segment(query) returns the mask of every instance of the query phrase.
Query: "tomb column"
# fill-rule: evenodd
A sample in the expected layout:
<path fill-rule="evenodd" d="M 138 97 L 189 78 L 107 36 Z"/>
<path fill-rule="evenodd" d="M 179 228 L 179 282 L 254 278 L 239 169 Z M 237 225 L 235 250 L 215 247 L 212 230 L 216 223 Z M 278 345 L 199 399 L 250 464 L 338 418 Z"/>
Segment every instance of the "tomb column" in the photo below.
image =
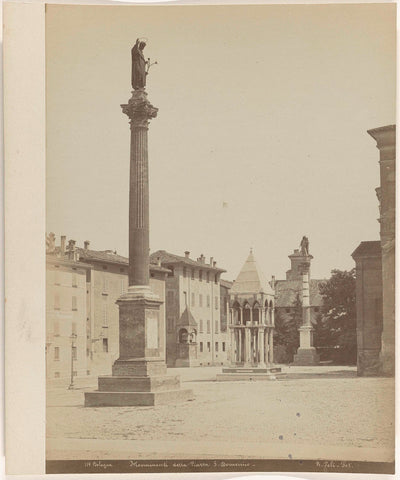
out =
<path fill-rule="evenodd" d="M 265 324 L 265 307 L 261 307 L 260 312 L 260 324 Z"/>
<path fill-rule="evenodd" d="M 263 366 L 265 365 L 264 356 L 264 331 L 263 327 L 262 330 L 260 327 L 259 334 L 259 350 L 260 360 L 259 362 L 261 366 Z"/>

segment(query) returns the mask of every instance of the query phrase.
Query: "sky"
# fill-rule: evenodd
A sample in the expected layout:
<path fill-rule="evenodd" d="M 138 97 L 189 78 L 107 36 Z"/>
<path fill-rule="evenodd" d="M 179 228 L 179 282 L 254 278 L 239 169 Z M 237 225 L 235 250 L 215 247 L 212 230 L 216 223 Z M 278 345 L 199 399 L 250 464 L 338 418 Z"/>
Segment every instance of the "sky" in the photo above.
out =
<path fill-rule="evenodd" d="M 119 107 L 130 99 L 130 51 L 137 37 L 148 37 L 145 56 L 156 62 L 147 78 L 148 98 L 160 111 L 149 127 L 150 214 L 150 251 L 162 249 L 182 256 L 187 249 L 194 260 L 202 254 L 214 257 L 219 267 L 226 269 L 225 279 L 235 279 L 251 248 L 264 275 L 283 279 L 290 266 L 289 255 L 297 248 L 303 235 L 308 235 L 313 262 L 311 269 L 312 278 L 328 278 L 332 269 L 353 269 L 351 254 L 362 240 L 379 240 L 378 205 L 374 189 L 379 185 L 379 151 L 366 130 L 395 123 L 395 4 L 326 5 L 192 6 L 77 6 L 46 5 L 46 130 L 47 156 L 46 161 L 47 231 L 74 239 L 80 247 L 88 239 L 95 250 L 111 249 L 128 256 L 128 195 L 130 132 L 128 120 Z"/>

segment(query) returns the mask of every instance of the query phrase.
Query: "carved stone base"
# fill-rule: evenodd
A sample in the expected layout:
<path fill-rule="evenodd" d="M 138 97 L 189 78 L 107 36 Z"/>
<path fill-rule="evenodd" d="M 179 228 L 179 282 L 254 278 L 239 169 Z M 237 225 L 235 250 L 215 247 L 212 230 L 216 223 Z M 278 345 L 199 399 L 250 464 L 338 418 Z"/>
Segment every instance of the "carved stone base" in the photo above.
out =
<path fill-rule="evenodd" d="M 165 326 L 159 313 L 160 300 L 150 290 L 148 286 L 129 287 L 128 292 L 119 298 L 117 302 L 119 307 L 120 343 L 120 358 L 114 362 L 111 376 L 99 376 L 98 381 L 98 391 L 85 392 L 85 407 L 104 406 L 150 406 L 194 399 L 191 390 L 181 389 L 179 376 L 166 374 L 164 338 Z"/>
<path fill-rule="evenodd" d="M 294 355 L 294 360 L 293 364 L 297 366 L 303 366 L 318 365 L 320 360 L 319 356 L 316 352 L 316 350 L 313 346 L 309 348 L 299 348 L 297 352 L 298 353 Z"/>

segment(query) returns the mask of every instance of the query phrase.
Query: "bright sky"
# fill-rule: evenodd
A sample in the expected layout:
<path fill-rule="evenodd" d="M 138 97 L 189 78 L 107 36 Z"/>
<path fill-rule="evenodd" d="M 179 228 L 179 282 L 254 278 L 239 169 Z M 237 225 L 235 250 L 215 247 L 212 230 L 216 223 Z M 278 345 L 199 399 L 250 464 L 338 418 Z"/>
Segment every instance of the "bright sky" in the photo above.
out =
<path fill-rule="evenodd" d="M 150 39 L 144 54 L 159 63 L 150 70 L 147 89 L 151 103 L 160 109 L 158 117 L 150 122 L 149 137 L 151 250 L 162 249 L 181 255 L 189 249 L 192 258 L 213 256 L 229 280 L 236 277 L 252 246 L 264 275 L 283 278 L 290 263 L 287 257 L 298 246 L 303 235 L 309 236 L 313 278 L 329 277 L 332 268 L 349 269 L 355 265 L 350 255 L 361 241 L 379 239 L 378 205 L 374 190 L 379 184 L 379 153 L 367 129 L 395 123 L 395 4 L 362 4 L 357 5 L 162 7 L 111 6 L 47 6 L 46 47 L 47 59 L 47 231 L 75 239 L 80 246 L 88 238 L 93 249 L 115 249 L 124 256 L 128 251 L 128 188 L 130 133 L 128 120 L 119 107 L 130 98 L 130 50 L 138 36 Z"/>

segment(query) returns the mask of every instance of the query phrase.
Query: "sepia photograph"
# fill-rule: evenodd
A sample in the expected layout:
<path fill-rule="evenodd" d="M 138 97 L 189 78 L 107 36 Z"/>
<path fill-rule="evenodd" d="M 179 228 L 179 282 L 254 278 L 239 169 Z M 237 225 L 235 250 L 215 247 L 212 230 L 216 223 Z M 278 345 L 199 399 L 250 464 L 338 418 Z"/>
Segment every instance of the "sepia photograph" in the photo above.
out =
<path fill-rule="evenodd" d="M 392 3 L 358 4 L 218 5 L 46 5 L 44 18 L 45 70 L 45 267 L 45 320 L 44 368 L 45 386 L 45 473 L 310 472 L 394 474 L 395 451 L 395 281 L 396 5 Z"/>

